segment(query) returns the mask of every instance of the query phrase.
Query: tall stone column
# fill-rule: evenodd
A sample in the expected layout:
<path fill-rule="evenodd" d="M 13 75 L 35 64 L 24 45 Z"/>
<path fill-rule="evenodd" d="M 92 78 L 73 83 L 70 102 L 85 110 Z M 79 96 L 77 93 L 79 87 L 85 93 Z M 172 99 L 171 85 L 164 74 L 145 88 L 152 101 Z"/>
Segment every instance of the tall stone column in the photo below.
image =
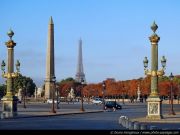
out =
<path fill-rule="evenodd" d="M 50 17 L 50 19 L 48 27 L 48 42 L 47 49 L 46 64 L 46 72 L 45 87 L 45 99 L 52 98 L 52 93 L 54 86 L 54 82 L 52 81 L 55 76 L 54 55 L 54 25 L 52 17 Z"/>

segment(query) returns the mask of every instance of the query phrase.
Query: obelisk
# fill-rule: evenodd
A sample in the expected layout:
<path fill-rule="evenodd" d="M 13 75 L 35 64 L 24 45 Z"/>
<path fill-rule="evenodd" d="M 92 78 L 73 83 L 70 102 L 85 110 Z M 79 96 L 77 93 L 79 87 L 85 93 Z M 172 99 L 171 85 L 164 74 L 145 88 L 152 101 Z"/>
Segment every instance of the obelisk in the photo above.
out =
<path fill-rule="evenodd" d="M 53 78 L 55 78 L 55 68 L 54 63 L 55 65 L 54 60 L 54 25 L 52 17 L 50 17 L 50 19 L 48 27 L 48 40 L 47 49 L 46 64 L 46 72 L 45 87 L 45 99 L 52 98 L 52 93 L 54 86 Z"/>
<path fill-rule="evenodd" d="M 82 39 L 79 40 L 78 56 L 77 71 L 75 76 L 75 80 L 78 82 L 81 82 L 83 79 L 84 83 L 86 80 L 85 79 L 85 75 L 83 69 L 83 63 L 82 48 Z"/>

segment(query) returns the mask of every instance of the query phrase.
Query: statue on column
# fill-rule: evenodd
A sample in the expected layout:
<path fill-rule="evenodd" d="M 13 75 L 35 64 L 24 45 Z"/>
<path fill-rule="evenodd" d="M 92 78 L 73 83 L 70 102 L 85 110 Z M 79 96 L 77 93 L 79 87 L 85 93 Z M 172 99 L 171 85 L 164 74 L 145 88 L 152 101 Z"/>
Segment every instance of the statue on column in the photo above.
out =
<path fill-rule="evenodd" d="M 68 94 L 68 98 L 71 100 L 69 101 L 73 101 L 75 97 L 74 89 L 71 87 L 71 89 L 69 93 Z"/>
<path fill-rule="evenodd" d="M 138 96 L 137 99 L 138 103 L 140 101 L 140 97 L 141 93 L 139 85 L 138 84 L 137 96 Z"/>

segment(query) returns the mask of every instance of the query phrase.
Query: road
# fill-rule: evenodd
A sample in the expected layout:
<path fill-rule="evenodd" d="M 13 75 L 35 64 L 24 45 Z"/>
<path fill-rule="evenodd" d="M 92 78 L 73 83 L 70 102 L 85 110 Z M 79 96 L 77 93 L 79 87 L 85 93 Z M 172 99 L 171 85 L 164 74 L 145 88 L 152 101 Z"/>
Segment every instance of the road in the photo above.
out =
<path fill-rule="evenodd" d="M 74 130 L 100 130 L 125 129 L 120 125 L 118 124 L 118 120 L 120 111 L 115 111 L 117 112 L 109 112 L 95 113 L 77 114 L 71 115 L 67 115 L 48 117 L 39 117 L 25 118 L 15 119 L 1 120 L 0 125 L 1 123 L 0 129 L 10 129 L 15 130 L 13 129 L 20 130 L 45 130 L 69 130 L 67 129 Z"/>
<path fill-rule="evenodd" d="M 108 111 L 97 113 L 74 114 L 68 115 L 63 115 L 47 117 L 32 117 L 28 118 L 6 119 L 1 119 L 0 122 L 0 130 L 121 130 L 126 129 L 118 123 L 119 116 L 123 115 L 127 116 L 132 119 L 132 118 L 145 117 L 147 112 L 146 111 L 146 104 L 144 103 L 137 103 L 131 104 L 130 103 L 123 105 L 123 110 L 118 110 L 114 112 L 112 111 Z M 150 123 L 147 125 L 155 125 L 160 127 L 161 128 L 176 129 L 180 128 L 180 124 L 178 123 Z M 32 104 L 28 104 L 27 107 L 36 109 L 39 108 L 46 110 L 50 110 L 51 106 L 50 104 L 38 104 L 36 105 Z M 62 104 L 61 103 L 59 111 L 61 111 L 62 107 L 64 109 L 73 108 L 79 110 L 80 106 L 80 104 Z M 84 104 L 84 108 L 87 109 L 102 109 L 102 105 L 101 105 Z M 171 105 L 163 105 L 163 113 L 168 113 L 170 106 Z M 180 112 L 180 110 L 179 105 L 174 105 L 174 110 Z M 21 111 L 24 109 L 23 104 L 19 104 L 18 106 Z"/>

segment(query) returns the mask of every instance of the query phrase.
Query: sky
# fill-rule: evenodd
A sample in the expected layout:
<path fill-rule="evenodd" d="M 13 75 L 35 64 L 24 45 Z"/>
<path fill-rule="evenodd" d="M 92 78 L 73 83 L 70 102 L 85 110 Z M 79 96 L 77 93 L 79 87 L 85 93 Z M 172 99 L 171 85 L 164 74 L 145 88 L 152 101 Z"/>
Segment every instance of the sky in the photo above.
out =
<path fill-rule="evenodd" d="M 54 23 L 55 47 L 55 72 L 56 80 L 59 81 L 68 77 L 75 77 L 77 65 L 78 53 L 78 43 L 80 38 L 82 39 L 83 59 L 83 65 L 87 83 L 96 83 L 101 82 L 107 78 L 113 78 L 117 80 L 127 80 L 136 79 L 141 77 L 145 77 L 144 73 L 143 60 L 146 55 L 149 60 L 149 67 L 150 69 L 151 49 L 151 44 L 148 37 L 153 33 L 150 27 L 155 20 L 158 27 L 157 33 L 161 38 L 158 45 L 159 65 L 159 70 L 161 66 L 160 60 L 163 55 L 167 58 L 166 75 L 169 76 L 171 72 L 175 75 L 180 74 L 180 52 L 180 7 L 180 0 L 94 0 L 0 0 L 0 61 L 7 59 L 7 48 L 4 43 L 9 40 L 7 33 L 10 28 L 15 32 L 13 39 L 17 44 L 14 49 L 14 60 L 19 60 L 21 64 L 20 71 L 22 75 L 32 78 L 38 87 L 41 87 L 44 83 L 46 71 L 46 57 L 47 47 L 48 25 L 50 17 L 52 15 Z M 4 83 L 5 79 L 1 77 L 0 80 L 0 84 Z"/>

